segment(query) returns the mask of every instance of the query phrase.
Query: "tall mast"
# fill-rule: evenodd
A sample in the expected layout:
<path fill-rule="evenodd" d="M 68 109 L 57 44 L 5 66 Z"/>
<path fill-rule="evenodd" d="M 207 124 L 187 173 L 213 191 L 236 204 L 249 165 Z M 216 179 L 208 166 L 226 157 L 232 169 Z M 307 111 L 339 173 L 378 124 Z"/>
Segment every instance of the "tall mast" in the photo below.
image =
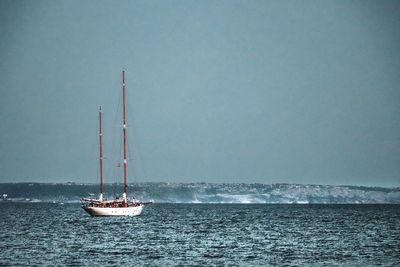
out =
<path fill-rule="evenodd" d="M 124 68 L 122 74 L 124 75 L 122 76 L 123 80 L 123 125 L 124 143 L 124 195 L 126 201 L 127 184 L 126 181 L 126 162 L 127 164 L 126 155 L 126 129 L 125 110 L 125 79 L 124 77 L 125 71 Z"/>
<path fill-rule="evenodd" d="M 102 151 L 102 122 L 101 118 L 102 120 L 101 114 L 102 116 L 101 109 L 101 105 L 99 108 L 99 130 L 100 148 L 100 183 L 100 201 L 102 201 L 103 193 L 103 181 L 102 164 L 102 158 L 103 160 Z"/>

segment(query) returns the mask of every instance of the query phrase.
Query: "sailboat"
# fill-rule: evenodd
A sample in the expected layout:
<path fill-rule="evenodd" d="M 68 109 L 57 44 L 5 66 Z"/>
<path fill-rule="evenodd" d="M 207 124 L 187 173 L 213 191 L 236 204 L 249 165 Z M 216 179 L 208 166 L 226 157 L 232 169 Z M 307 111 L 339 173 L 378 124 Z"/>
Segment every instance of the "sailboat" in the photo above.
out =
<path fill-rule="evenodd" d="M 103 173 L 102 175 L 103 166 L 102 159 L 103 161 L 102 147 L 101 108 L 100 106 L 99 111 L 99 127 L 100 149 L 100 194 L 98 199 L 82 198 L 81 200 L 82 204 L 82 208 L 92 216 L 137 216 L 141 214 L 142 210 L 145 205 L 152 204 L 152 202 L 142 202 L 138 200 L 127 200 L 127 190 L 126 167 L 127 162 L 126 157 L 126 129 L 125 106 L 125 69 L 122 73 L 123 109 L 123 130 L 124 152 L 124 191 L 123 195 L 121 199 L 107 200 L 109 201 L 103 200 Z"/>

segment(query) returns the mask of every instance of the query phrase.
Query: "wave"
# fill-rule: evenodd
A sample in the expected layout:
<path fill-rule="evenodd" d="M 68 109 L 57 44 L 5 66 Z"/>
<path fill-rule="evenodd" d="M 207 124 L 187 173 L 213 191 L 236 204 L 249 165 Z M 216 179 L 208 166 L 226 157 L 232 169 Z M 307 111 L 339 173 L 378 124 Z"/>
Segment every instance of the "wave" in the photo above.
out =
<path fill-rule="evenodd" d="M 400 188 L 369 187 L 361 186 L 306 185 L 296 184 L 256 184 L 234 183 L 226 184 L 204 183 L 139 183 L 129 185 L 128 197 L 158 203 L 245 203 L 310 204 L 314 203 L 335 204 L 400 204 Z M 80 198 L 97 196 L 99 191 L 99 185 L 89 184 L 63 183 L 59 184 L 39 183 L 2 183 L 0 187 L 0 201 L 27 202 L 57 202 L 70 203 L 79 202 Z M 123 188 L 121 184 L 104 184 L 105 198 L 112 199 L 121 197 Z"/>

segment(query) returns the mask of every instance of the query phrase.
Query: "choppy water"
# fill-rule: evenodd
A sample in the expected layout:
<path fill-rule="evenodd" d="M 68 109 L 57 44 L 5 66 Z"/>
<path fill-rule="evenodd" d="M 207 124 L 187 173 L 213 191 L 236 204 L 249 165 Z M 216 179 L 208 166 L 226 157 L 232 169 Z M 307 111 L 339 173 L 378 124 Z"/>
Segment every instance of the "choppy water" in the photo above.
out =
<path fill-rule="evenodd" d="M 0 203 L 0 265 L 92 265 L 96 264 L 109 265 L 125 264 L 134 265 L 315 265 L 400 265 L 400 205 L 307 205 L 219 204 L 154 204 L 145 208 L 141 217 L 90 217 L 77 204 L 21 203 Z"/>

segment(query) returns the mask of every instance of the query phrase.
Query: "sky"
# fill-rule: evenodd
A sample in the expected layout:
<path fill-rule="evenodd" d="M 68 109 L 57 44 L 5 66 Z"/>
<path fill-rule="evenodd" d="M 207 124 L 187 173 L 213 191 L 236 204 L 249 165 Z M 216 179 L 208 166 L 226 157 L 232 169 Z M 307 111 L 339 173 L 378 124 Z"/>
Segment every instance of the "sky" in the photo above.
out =
<path fill-rule="evenodd" d="M 0 0 L 0 182 L 74 182 L 94 183 L 98 181 L 98 107 L 102 105 L 103 115 L 105 182 L 122 182 L 122 169 L 117 167 L 121 141 L 121 69 L 126 68 L 128 155 L 128 182 L 290 183 L 343 185 L 400 186 L 400 1 L 256 1 L 208 1 L 175 0 L 155 1 L 20 1 Z"/>

